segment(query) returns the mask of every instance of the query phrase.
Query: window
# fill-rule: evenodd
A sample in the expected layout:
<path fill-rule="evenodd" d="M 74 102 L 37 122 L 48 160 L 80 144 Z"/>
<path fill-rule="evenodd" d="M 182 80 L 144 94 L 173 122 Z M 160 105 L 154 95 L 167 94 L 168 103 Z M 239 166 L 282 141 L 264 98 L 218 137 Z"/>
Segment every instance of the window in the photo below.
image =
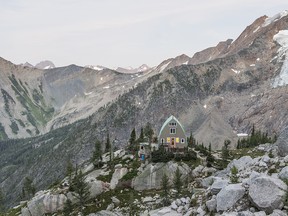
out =
<path fill-rule="evenodd" d="M 161 141 L 162 145 L 164 143 L 164 139 L 162 137 Z"/>
<path fill-rule="evenodd" d="M 167 143 L 170 143 L 170 137 L 167 137 Z"/>
<path fill-rule="evenodd" d="M 170 128 L 170 134 L 176 134 L 176 128 Z"/>
<path fill-rule="evenodd" d="M 176 126 L 176 122 L 171 122 L 170 121 L 169 126 Z"/>
<path fill-rule="evenodd" d="M 183 137 L 181 140 L 181 143 L 185 143 L 185 139 Z"/>
<path fill-rule="evenodd" d="M 179 137 L 176 138 L 176 143 L 179 143 Z"/>

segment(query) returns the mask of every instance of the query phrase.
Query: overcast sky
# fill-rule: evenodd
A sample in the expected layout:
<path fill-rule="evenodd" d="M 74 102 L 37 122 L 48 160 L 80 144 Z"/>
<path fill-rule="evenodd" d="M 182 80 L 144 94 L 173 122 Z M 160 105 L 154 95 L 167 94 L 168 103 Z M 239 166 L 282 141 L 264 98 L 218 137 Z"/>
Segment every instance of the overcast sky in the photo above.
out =
<path fill-rule="evenodd" d="M 27 62 L 35 64 L 43 60 L 51 60 L 57 66 L 75 64 L 83 66 L 92 64 L 114 68 L 118 66 L 129 67 L 127 66 L 137 67 L 144 63 L 153 66 L 157 65 L 167 58 L 175 57 L 184 53 L 191 56 L 196 52 L 215 45 L 219 42 L 229 38 L 236 39 L 243 30 L 257 18 L 263 15 L 272 16 L 288 8 L 288 0 L 179 0 L 0 0 L 0 56 L 16 64 Z"/>

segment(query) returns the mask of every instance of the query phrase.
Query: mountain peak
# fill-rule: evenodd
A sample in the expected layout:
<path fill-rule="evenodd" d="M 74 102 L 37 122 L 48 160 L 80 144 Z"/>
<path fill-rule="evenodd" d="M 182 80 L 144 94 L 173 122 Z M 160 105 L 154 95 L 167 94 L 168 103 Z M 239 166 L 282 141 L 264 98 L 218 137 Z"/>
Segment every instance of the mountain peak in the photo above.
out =
<path fill-rule="evenodd" d="M 48 60 L 44 60 L 46 61 L 42 61 L 35 65 L 36 68 L 41 69 L 50 69 L 55 68 L 55 67 L 54 63 Z"/>

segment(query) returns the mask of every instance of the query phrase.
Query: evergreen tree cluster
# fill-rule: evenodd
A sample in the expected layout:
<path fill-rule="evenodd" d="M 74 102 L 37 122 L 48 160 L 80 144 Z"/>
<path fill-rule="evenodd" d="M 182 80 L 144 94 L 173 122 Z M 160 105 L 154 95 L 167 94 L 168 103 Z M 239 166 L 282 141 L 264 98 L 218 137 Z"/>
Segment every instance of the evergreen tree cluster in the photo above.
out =
<path fill-rule="evenodd" d="M 185 148 L 184 153 L 180 153 L 178 152 L 174 153 L 170 151 L 164 150 L 166 149 L 162 146 L 160 146 L 159 149 L 152 152 L 151 153 L 151 161 L 155 163 L 160 162 L 169 162 L 169 161 L 174 159 L 176 161 L 188 161 L 195 160 L 197 159 L 197 155 L 195 151 L 186 149 Z"/>
<path fill-rule="evenodd" d="M 154 131 L 152 126 L 151 123 L 148 122 L 143 129 L 143 127 L 141 127 L 141 128 L 139 137 L 137 139 L 136 129 L 134 128 L 132 129 L 129 140 L 128 150 L 131 152 L 136 152 L 138 149 L 139 143 L 144 142 L 149 142 L 150 145 L 153 142 L 157 142 L 157 137 L 154 136 Z"/>
<path fill-rule="evenodd" d="M 237 143 L 237 149 L 244 148 L 248 148 L 257 146 L 261 144 L 269 143 L 273 143 L 276 142 L 277 137 L 275 135 L 273 138 L 269 137 L 267 132 L 265 133 L 261 132 L 260 130 L 256 130 L 254 124 L 252 128 L 251 134 L 249 137 L 245 138 L 239 139 Z"/>

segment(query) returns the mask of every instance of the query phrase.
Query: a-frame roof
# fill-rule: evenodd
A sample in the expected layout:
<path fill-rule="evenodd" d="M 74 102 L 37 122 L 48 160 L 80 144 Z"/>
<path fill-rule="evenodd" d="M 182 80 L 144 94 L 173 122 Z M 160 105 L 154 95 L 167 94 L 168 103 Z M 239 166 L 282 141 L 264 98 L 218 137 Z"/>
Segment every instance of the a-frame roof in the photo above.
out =
<path fill-rule="evenodd" d="M 172 120 L 173 120 L 180 126 L 184 133 L 185 133 L 184 127 L 182 125 L 178 120 L 177 118 L 172 115 L 164 122 L 164 123 L 161 128 L 160 132 L 159 133 L 159 137 L 160 135 L 167 124 Z"/>

